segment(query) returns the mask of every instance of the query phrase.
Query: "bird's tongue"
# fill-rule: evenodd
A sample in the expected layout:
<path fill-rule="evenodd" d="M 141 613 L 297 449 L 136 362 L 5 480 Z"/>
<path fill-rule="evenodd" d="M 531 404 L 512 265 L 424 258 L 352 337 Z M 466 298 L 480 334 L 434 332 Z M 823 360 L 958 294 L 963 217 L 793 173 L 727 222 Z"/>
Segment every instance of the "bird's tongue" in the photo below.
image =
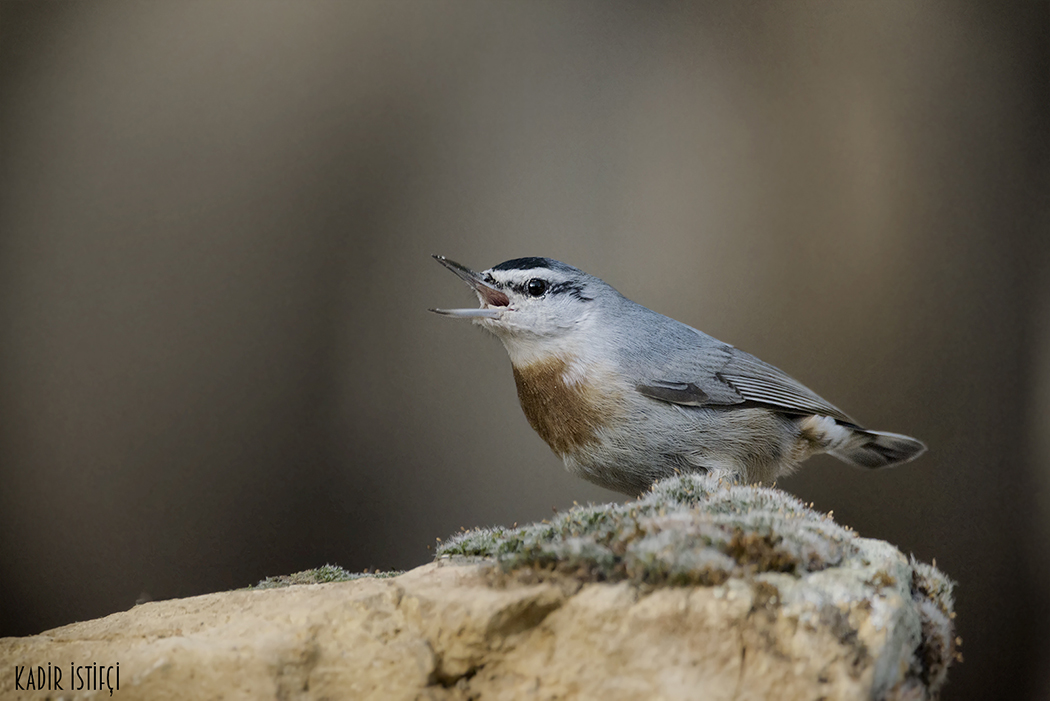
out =
<path fill-rule="evenodd" d="M 509 298 L 505 293 L 489 285 L 478 278 L 474 283 L 467 282 L 475 289 L 481 302 L 490 306 L 505 307 L 509 305 Z"/>

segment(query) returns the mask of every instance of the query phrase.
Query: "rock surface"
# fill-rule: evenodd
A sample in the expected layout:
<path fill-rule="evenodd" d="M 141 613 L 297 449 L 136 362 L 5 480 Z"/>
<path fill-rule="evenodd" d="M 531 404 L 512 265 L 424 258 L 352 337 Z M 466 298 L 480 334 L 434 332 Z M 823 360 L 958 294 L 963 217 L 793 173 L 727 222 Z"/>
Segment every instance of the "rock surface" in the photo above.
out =
<path fill-rule="evenodd" d="M 859 538 L 779 491 L 741 486 L 736 493 L 696 480 L 637 503 L 602 507 L 629 520 L 597 518 L 607 553 L 596 550 L 583 524 L 595 522 L 595 507 L 580 507 L 533 531 L 478 531 L 459 536 L 445 550 L 495 549 L 492 560 L 451 555 L 396 577 L 237 591 L 143 604 L 131 610 L 28 637 L 0 639 L 5 698 L 45 698 L 42 692 L 12 690 L 13 667 L 51 664 L 63 669 L 62 689 L 50 698 L 109 696 L 109 689 L 70 691 L 69 664 L 120 665 L 119 699 L 606 699 L 922 699 L 936 697 L 954 653 L 950 583 L 936 569 L 909 560 L 887 543 Z M 768 516 L 818 524 L 797 542 L 775 534 L 779 521 Z M 732 522 L 712 516 L 728 503 L 740 504 L 753 529 L 742 534 Z M 806 559 L 814 547 L 824 555 Z M 692 576 L 682 560 L 696 566 Z"/>

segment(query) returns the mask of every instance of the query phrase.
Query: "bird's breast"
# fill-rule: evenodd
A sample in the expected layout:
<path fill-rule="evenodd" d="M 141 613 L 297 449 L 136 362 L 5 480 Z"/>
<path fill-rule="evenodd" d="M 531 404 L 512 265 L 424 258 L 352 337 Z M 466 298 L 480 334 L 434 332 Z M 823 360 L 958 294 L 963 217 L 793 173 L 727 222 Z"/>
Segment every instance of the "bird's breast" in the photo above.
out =
<path fill-rule="evenodd" d="M 600 430 L 616 420 L 622 412 L 621 392 L 605 378 L 601 368 L 596 366 L 582 370 L 579 364 L 560 356 L 524 365 L 515 365 L 513 369 L 519 400 L 529 423 L 554 451 L 562 457 L 573 454 L 586 445 L 598 443 Z"/>

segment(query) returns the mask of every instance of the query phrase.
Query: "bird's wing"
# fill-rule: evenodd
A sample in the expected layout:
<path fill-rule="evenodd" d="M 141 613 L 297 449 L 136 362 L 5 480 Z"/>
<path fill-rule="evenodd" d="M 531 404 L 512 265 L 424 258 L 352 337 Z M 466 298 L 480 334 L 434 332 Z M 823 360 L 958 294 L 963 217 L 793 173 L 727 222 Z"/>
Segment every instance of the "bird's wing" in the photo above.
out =
<path fill-rule="evenodd" d="M 807 415 L 814 414 L 828 416 L 852 425 L 857 425 L 853 419 L 806 387 L 775 367 L 729 345 L 721 344 L 721 362 L 712 367 L 709 363 L 682 363 L 693 366 L 683 373 L 684 366 L 667 378 L 653 379 L 639 384 L 637 388 L 640 393 L 653 399 L 686 406 L 732 406 L 750 402 L 765 405 L 786 413 Z M 708 360 L 712 356 L 709 351 L 704 354 Z"/>
<path fill-rule="evenodd" d="M 850 424 L 856 423 L 853 419 L 796 380 L 777 368 L 733 347 L 729 362 L 715 375 L 723 382 L 727 383 L 748 400 L 766 404 L 791 413 L 818 414 L 831 417 Z"/>

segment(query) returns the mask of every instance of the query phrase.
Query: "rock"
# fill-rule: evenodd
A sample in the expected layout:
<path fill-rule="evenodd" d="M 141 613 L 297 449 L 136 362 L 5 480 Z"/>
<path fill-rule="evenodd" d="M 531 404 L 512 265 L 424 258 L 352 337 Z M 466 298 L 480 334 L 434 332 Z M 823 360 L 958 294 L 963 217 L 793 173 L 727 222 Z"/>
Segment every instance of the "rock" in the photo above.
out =
<path fill-rule="evenodd" d="M 445 544 L 440 560 L 395 577 L 236 591 L 146 604 L 101 619 L 66 626 L 33 637 L 0 639 L 0 669 L 54 665 L 63 670 L 61 697 L 88 698 L 87 690 L 70 692 L 70 663 L 119 667 L 120 699 L 575 699 L 935 699 L 954 654 L 951 583 L 934 568 L 909 560 L 887 543 L 863 539 L 777 490 L 720 485 L 710 478 L 683 477 L 665 483 L 639 502 L 572 509 L 549 522 L 516 529 L 470 531 Z M 42 698 L 36 691 L 14 692 L 11 698 Z"/>

